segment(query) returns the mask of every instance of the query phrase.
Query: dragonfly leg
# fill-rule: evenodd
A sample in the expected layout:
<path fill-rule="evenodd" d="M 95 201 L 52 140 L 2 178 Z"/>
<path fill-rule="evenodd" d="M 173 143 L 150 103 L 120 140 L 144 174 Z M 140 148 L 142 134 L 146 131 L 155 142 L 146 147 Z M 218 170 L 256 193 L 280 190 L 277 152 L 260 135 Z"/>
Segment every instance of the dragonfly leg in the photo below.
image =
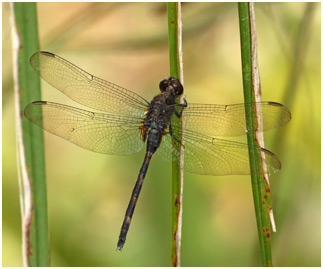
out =
<path fill-rule="evenodd" d="M 184 99 L 184 104 L 175 104 L 178 105 L 180 108 L 180 112 L 177 112 L 175 109 L 175 115 L 179 118 L 181 117 L 183 112 L 184 108 L 188 106 L 186 99 Z"/>
<path fill-rule="evenodd" d="M 188 104 L 187 103 L 186 99 L 184 99 L 184 104 L 175 104 L 178 105 L 180 108 L 180 112 L 177 112 L 175 108 L 174 114 L 179 118 L 181 117 L 185 107 L 187 107 Z M 172 130 L 172 125 L 170 121 L 169 126 L 169 133 L 172 138 L 173 139 L 177 142 L 181 144 L 184 148 L 184 146 L 179 139 L 174 136 Z"/>
<path fill-rule="evenodd" d="M 133 190 L 131 198 L 127 209 L 123 223 L 121 229 L 119 237 L 119 240 L 117 244 L 117 250 L 122 250 L 126 240 L 126 238 L 130 225 L 136 204 L 141 190 L 144 180 L 149 164 L 151 158 L 153 154 L 152 152 L 147 151 L 146 154 L 145 159 L 141 168 L 140 171 L 136 184 Z"/>

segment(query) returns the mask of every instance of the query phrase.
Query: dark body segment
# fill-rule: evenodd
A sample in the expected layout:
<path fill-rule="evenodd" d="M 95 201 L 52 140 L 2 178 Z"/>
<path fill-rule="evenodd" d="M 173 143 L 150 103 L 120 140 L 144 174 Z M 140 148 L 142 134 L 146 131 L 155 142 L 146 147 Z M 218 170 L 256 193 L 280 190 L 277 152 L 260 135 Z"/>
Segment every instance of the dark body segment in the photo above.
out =
<path fill-rule="evenodd" d="M 125 242 L 127 233 L 129 229 L 133 213 L 141 190 L 146 173 L 148 169 L 149 163 L 153 154 L 153 153 L 147 151 L 145 157 L 144 162 L 140 170 L 140 172 L 135 186 L 133 190 L 132 194 L 125 216 L 120 233 L 118 242 L 117 247 L 118 250 L 122 250 L 123 247 Z"/>

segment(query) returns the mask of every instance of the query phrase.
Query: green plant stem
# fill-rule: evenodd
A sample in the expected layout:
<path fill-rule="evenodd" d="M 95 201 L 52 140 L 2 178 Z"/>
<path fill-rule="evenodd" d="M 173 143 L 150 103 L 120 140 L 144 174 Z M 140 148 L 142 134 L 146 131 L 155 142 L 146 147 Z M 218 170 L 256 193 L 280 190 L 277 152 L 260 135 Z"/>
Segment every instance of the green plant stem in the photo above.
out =
<path fill-rule="evenodd" d="M 182 203 L 183 181 L 183 157 L 177 158 L 173 156 L 172 167 L 172 226 L 171 249 L 171 260 L 172 266 L 180 266 L 180 250 L 181 238 L 182 216 Z M 179 36 L 180 30 L 179 19 L 178 19 L 180 7 L 180 3 L 167 3 L 168 19 L 168 26 L 169 48 L 170 70 L 170 76 L 180 78 L 181 69 L 180 60 L 180 56 L 181 44 L 179 39 L 182 38 Z M 174 117 L 172 120 L 172 125 L 182 127 L 181 119 Z M 173 144 L 175 152 L 183 152 L 181 144 L 174 142 Z"/>
<path fill-rule="evenodd" d="M 32 69 L 29 64 L 29 59 L 32 54 L 39 50 L 38 36 L 37 15 L 36 3 L 20 2 L 22 3 L 13 3 L 13 8 L 15 24 L 14 35 L 14 51 L 15 59 L 14 64 L 17 117 L 17 134 L 19 162 L 20 188 L 23 235 L 23 257 L 25 266 L 49 266 L 48 225 L 46 187 L 44 150 L 43 141 L 43 131 L 35 125 L 23 117 L 23 111 L 27 104 L 36 100 L 41 100 L 40 83 L 40 78 Z"/>
<path fill-rule="evenodd" d="M 270 227 L 269 210 L 271 210 L 271 206 L 270 191 L 268 183 L 265 181 L 263 173 L 261 157 L 258 151 L 252 149 L 259 147 L 256 136 L 257 122 L 257 115 L 254 108 L 248 109 L 246 106 L 246 122 L 248 131 L 247 136 L 249 148 L 249 155 L 251 174 L 251 178 L 253 195 L 259 239 L 263 266 L 272 266 L 271 247 L 271 238 Z M 254 75 L 251 69 L 256 67 L 252 65 L 252 57 L 254 57 L 251 50 L 251 34 L 256 34 L 251 32 L 250 25 L 249 3 L 238 3 L 239 13 L 241 48 L 242 70 L 244 94 L 245 103 L 255 103 L 255 97 L 252 80 Z"/>

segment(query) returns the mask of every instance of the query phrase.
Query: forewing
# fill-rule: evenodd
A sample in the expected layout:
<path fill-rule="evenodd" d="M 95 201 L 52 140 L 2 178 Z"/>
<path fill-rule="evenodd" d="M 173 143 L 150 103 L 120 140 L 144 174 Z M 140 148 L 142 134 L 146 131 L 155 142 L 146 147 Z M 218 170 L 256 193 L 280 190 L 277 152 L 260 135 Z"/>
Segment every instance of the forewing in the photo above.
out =
<path fill-rule="evenodd" d="M 38 101 L 30 104 L 26 107 L 24 113 L 27 118 L 34 123 L 47 131 L 56 135 L 76 145 L 89 150 L 100 153 L 118 155 L 128 155 L 140 151 L 145 143 L 141 140 L 139 128 L 143 119 L 136 117 L 127 117 L 113 114 L 95 113 L 80 109 L 56 103 L 42 101 Z"/>
<path fill-rule="evenodd" d="M 102 111 L 142 117 L 147 109 L 148 103 L 145 99 L 133 92 L 114 84 L 94 76 L 88 73 L 62 58 L 54 54 L 47 52 L 37 52 L 30 58 L 30 62 L 34 70 L 39 73 L 44 80 L 76 102 L 91 108 Z"/>
<path fill-rule="evenodd" d="M 184 130 L 184 169 L 189 172 L 205 175 L 221 176 L 226 175 L 246 175 L 250 174 L 249 157 L 248 152 L 249 148 L 247 144 L 240 143 L 226 140 L 218 139 L 186 130 Z M 172 160 L 173 157 L 178 158 L 180 153 L 173 149 L 173 143 L 178 143 L 168 134 L 163 137 L 162 143 L 157 153 L 167 160 Z M 271 152 L 265 149 L 257 148 L 251 148 L 256 151 L 263 152 L 267 166 L 267 173 L 274 173 L 280 170 L 281 166 L 279 159 Z M 176 136 L 176 130 L 173 131 Z"/>
<path fill-rule="evenodd" d="M 224 105 L 191 104 L 184 108 L 183 115 L 182 115 L 184 122 L 183 127 L 187 130 L 191 130 L 203 134 L 214 136 L 238 136 L 246 134 L 247 131 L 245 115 L 245 107 L 255 106 L 258 109 L 262 111 L 263 125 L 263 131 L 265 131 L 284 125 L 290 121 L 291 117 L 290 111 L 284 106 L 278 103 L 272 102 L 263 102 L 259 103 Z"/>

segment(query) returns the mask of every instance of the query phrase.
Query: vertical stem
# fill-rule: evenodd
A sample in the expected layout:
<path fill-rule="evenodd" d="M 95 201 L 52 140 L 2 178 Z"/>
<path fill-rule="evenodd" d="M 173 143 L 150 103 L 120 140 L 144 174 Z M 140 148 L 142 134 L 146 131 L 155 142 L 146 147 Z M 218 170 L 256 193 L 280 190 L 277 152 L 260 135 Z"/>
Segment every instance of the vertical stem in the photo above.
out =
<path fill-rule="evenodd" d="M 37 11 L 35 3 L 20 2 L 22 3 L 12 3 L 12 28 L 14 64 L 14 71 L 17 135 L 18 163 L 22 225 L 23 258 L 25 266 L 49 266 L 49 254 L 47 206 L 45 168 L 43 137 L 43 131 L 38 127 L 23 117 L 23 112 L 26 105 L 33 101 L 41 99 L 40 86 L 40 78 L 32 69 L 29 64 L 29 59 L 32 54 L 39 50 L 37 18 Z"/>
<path fill-rule="evenodd" d="M 249 149 L 249 155 L 251 174 L 251 178 L 257 225 L 263 266 L 272 266 L 271 247 L 270 218 L 272 214 L 271 200 L 269 182 L 265 175 L 266 168 L 263 156 L 257 151 L 253 149 L 264 145 L 261 133 L 262 129 L 261 111 L 256 111 L 255 107 L 248 109 L 246 106 L 246 117 L 247 129 L 250 130 L 247 134 Z M 239 13 L 241 48 L 242 70 L 244 93 L 244 98 L 246 103 L 253 103 L 260 100 L 260 82 L 257 59 L 256 48 L 256 39 L 255 24 L 253 4 L 243 3 L 238 3 Z"/>
<path fill-rule="evenodd" d="M 182 217 L 182 208 L 183 186 L 183 148 L 181 144 L 174 142 L 174 147 L 176 151 L 180 152 L 180 159 L 173 157 L 172 168 L 173 166 L 172 175 L 172 227 L 171 250 L 171 260 L 172 266 L 180 266 L 180 253 L 181 239 Z M 170 67 L 170 76 L 179 78 L 183 85 L 182 49 L 181 46 L 182 45 L 181 28 L 181 7 L 180 3 L 167 3 L 168 17 L 168 27 L 169 45 Z M 181 119 L 176 119 L 172 119 L 172 124 L 178 126 L 182 126 Z M 181 140 L 183 142 L 183 136 Z"/>

